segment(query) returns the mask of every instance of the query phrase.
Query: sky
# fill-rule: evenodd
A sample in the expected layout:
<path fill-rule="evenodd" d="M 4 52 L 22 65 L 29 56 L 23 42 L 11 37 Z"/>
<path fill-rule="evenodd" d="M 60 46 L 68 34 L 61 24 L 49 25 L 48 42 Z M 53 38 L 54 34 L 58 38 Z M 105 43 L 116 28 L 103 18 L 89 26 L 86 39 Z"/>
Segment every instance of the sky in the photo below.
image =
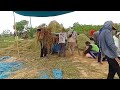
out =
<path fill-rule="evenodd" d="M 68 28 L 68 27 L 73 25 L 73 23 L 78 22 L 81 24 L 94 25 L 103 25 L 105 21 L 111 20 L 112 21 L 116 23 L 120 23 L 120 11 L 75 11 L 73 12 L 57 16 L 47 17 L 31 17 L 31 22 L 32 26 L 35 27 L 43 23 L 46 23 L 47 25 L 51 22 L 49 21 L 55 20 L 61 24 L 64 24 L 62 25 L 66 28 Z M 11 11 L 0 11 L 0 33 L 4 32 L 2 31 L 8 29 L 12 32 L 15 30 L 13 29 L 14 21 L 13 12 Z M 23 20 L 28 20 L 29 22 L 30 18 L 30 17 L 24 16 L 17 14 L 15 14 L 15 18 L 16 22 Z"/>

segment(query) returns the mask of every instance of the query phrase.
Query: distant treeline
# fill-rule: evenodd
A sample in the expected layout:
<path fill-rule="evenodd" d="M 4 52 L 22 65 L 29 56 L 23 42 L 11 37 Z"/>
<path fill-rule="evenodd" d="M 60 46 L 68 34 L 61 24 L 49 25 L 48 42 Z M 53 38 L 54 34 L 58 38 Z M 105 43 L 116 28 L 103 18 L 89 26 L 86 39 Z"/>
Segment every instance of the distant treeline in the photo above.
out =
<path fill-rule="evenodd" d="M 26 36 L 32 38 L 34 37 L 36 30 L 38 26 L 34 27 L 36 28 L 30 27 L 29 26 L 29 21 L 24 20 L 20 20 L 22 21 L 16 22 L 16 28 L 17 32 L 20 37 Z M 71 27 L 76 31 L 80 34 L 84 34 L 88 36 L 89 36 L 89 31 L 92 30 L 96 30 L 97 31 L 101 29 L 103 25 L 84 25 L 86 24 L 82 25 L 77 22 L 75 22 L 72 26 L 68 28 L 65 28 L 66 31 L 69 31 Z M 39 25 L 39 26 L 44 27 L 44 26 L 48 28 L 53 32 L 58 33 L 60 32 L 62 28 L 64 28 L 64 25 L 57 22 L 57 21 L 54 20 L 52 21 L 47 25 L 44 23 Z M 116 24 L 115 24 L 118 30 L 120 30 L 120 23 Z M 3 34 L 6 34 L 7 31 L 3 31 Z M 12 27 L 15 28 L 15 26 Z M 26 32 L 23 31 L 26 30 Z"/>

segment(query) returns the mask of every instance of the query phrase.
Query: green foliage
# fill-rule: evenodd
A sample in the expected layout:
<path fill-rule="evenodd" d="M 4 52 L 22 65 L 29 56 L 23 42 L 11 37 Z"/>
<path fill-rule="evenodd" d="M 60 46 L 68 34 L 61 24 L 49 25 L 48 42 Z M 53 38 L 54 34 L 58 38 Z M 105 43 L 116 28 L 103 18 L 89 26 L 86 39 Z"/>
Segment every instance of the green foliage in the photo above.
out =
<path fill-rule="evenodd" d="M 29 21 L 25 20 L 21 20 L 20 22 L 16 22 L 15 26 L 16 24 L 16 30 L 18 31 L 22 31 L 26 28 L 24 27 L 28 25 Z"/>
<path fill-rule="evenodd" d="M 15 38 L 12 36 L 6 36 L 8 37 L 4 36 L 1 36 L 0 39 L 0 48 L 4 48 L 8 47 L 14 43 L 15 42 Z"/>
<path fill-rule="evenodd" d="M 26 37 L 33 38 L 36 31 L 36 28 L 32 28 L 28 26 L 29 21 L 25 20 L 21 20 L 20 22 L 16 22 L 16 29 L 18 32 L 17 33 L 20 38 L 22 37 Z M 47 24 L 42 24 L 42 26 L 45 26 Z M 28 31 L 23 31 L 26 30 Z"/>
<path fill-rule="evenodd" d="M 30 28 L 28 31 L 29 38 L 34 38 L 34 35 L 37 29 L 38 28 Z"/>
<path fill-rule="evenodd" d="M 102 25 L 81 25 L 77 22 L 73 24 L 73 29 L 77 32 L 81 34 L 85 34 L 85 35 L 89 36 L 89 31 L 94 29 L 95 30 L 97 31 L 101 29 Z"/>

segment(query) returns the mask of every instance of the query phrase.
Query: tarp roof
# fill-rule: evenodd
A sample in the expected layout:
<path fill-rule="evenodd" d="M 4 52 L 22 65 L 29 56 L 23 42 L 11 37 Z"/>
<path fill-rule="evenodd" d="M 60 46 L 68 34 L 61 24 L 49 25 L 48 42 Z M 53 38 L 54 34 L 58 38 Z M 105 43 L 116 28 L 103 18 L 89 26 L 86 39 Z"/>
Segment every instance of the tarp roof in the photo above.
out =
<path fill-rule="evenodd" d="M 69 13 L 74 11 L 15 11 L 15 13 L 25 16 L 29 16 L 40 17 L 44 17 L 55 16 L 64 14 Z"/>

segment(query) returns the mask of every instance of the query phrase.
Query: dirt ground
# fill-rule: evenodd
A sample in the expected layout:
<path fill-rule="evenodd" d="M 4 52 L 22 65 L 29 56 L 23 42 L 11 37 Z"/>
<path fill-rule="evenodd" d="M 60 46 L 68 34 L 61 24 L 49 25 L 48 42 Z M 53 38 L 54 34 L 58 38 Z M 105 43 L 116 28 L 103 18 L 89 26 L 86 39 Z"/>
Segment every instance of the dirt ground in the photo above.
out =
<path fill-rule="evenodd" d="M 70 56 L 69 52 L 67 50 L 67 56 L 65 57 L 58 57 L 58 55 L 52 55 L 48 57 L 50 58 L 43 57 L 45 58 L 40 58 L 39 44 L 38 46 L 35 42 L 35 40 L 24 40 L 19 42 L 19 55 L 18 57 L 18 52 L 16 47 L 16 43 L 8 47 L 1 50 L 0 51 L 0 56 L 9 56 L 13 57 L 9 60 L 7 60 L 7 62 L 18 61 L 22 62 L 23 63 L 25 67 L 22 69 L 17 71 L 12 75 L 7 79 L 37 79 L 41 77 L 40 72 L 45 71 L 47 71 L 51 79 L 53 78 L 53 75 L 52 70 L 56 68 L 60 69 L 63 73 L 63 79 L 106 79 L 107 77 L 108 70 L 108 66 L 107 62 L 103 62 L 103 64 L 100 64 L 96 61 L 98 60 L 87 58 L 81 55 L 78 55 L 78 53 L 77 49 L 74 56 Z M 115 79 L 118 79 L 118 77 L 116 74 Z"/>
<path fill-rule="evenodd" d="M 67 57 L 63 58 L 65 57 L 59 57 L 56 55 L 51 56 L 48 58 L 31 59 L 19 58 L 20 59 L 16 58 L 13 58 L 9 60 L 6 61 L 10 62 L 13 61 L 18 60 L 22 62 L 23 62 L 26 67 L 21 70 L 16 71 L 16 73 L 15 74 L 10 76 L 10 77 L 7 78 L 10 79 L 35 79 L 40 77 L 40 76 L 39 72 L 44 70 L 48 71 L 51 78 L 53 77 L 52 73 L 52 69 L 57 68 L 58 68 L 63 71 L 63 79 L 106 79 L 108 70 L 108 66 L 107 62 L 103 62 L 103 64 L 101 64 L 97 63 L 97 60 L 88 58 L 81 56 L 78 55 L 76 50 L 76 54 L 75 55 L 70 57 L 68 54 Z"/>

